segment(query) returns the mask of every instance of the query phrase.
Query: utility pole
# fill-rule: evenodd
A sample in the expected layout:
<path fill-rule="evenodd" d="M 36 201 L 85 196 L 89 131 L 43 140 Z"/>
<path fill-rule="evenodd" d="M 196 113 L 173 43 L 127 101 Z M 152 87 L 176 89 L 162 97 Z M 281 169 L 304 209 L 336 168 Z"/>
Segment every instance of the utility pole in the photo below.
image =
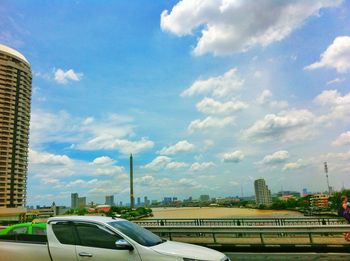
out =
<path fill-rule="evenodd" d="M 133 157 L 131 153 L 130 155 L 130 207 L 133 208 L 134 208 L 134 199 L 133 182 Z"/>
<path fill-rule="evenodd" d="M 327 162 L 324 162 L 324 169 L 326 174 L 327 184 L 329 196 L 330 196 L 331 193 L 330 188 L 328 174 L 328 169 Z"/>

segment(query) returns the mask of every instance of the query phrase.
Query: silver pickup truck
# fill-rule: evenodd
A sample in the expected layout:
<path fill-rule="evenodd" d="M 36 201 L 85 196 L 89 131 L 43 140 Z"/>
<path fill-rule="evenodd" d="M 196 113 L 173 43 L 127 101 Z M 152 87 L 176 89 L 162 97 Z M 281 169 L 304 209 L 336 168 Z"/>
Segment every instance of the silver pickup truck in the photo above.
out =
<path fill-rule="evenodd" d="M 210 261 L 229 261 L 228 257 L 218 251 L 190 244 L 176 242 L 163 240 L 156 235 L 145 229 L 127 220 L 93 216 L 67 216 L 61 217 L 49 218 L 47 226 L 47 235 L 4 235 L 0 236 L 0 261 L 125 261 L 199 261 L 203 260 Z"/>

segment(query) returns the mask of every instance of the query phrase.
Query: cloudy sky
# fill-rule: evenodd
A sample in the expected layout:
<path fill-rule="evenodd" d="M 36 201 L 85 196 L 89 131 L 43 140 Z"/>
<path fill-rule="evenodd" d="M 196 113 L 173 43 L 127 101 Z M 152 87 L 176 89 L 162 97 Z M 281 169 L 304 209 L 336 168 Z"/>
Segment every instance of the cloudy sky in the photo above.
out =
<path fill-rule="evenodd" d="M 128 155 L 133 152 L 135 165 L 135 196 L 159 200 L 167 195 L 185 198 L 208 194 L 213 197 L 253 195 L 253 179 L 264 177 L 273 193 L 282 189 L 300 191 L 304 188 L 314 191 L 325 191 L 327 187 L 322 163 L 328 161 L 330 184 L 337 189 L 350 186 L 350 2 L 345 0 L 291 1 L 261 0 L 202 0 L 74 1 L 43 1 L 5 0 L 0 3 L 0 42 L 21 51 L 31 63 L 33 75 L 33 85 L 28 184 L 28 204 L 70 204 L 70 193 L 76 192 L 92 201 L 104 203 L 105 195 L 115 194 L 116 201 L 128 202 Z"/>

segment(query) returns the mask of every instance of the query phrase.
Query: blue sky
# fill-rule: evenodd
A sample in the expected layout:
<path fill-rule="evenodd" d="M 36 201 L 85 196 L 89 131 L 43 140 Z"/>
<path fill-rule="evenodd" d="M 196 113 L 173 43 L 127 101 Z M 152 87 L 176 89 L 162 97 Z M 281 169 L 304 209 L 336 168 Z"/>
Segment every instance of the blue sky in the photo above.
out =
<path fill-rule="evenodd" d="M 133 152 L 135 163 L 135 195 L 158 200 L 166 196 L 185 198 L 208 194 L 213 197 L 234 196 L 253 195 L 253 179 L 263 177 L 273 192 L 283 189 L 300 191 L 305 187 L 312 191 L 326 191 L 326 183 L 322 162 L 328 161 L 330 182 L 334 188 L 349 187 L 350 137 L 350 6 L 349 1 L 258 1 L 219 0 L 145 1 L 3 1 L 0 5 L 0 42 L 22 52 L 32 65 L 33 87 L 28 182 L 28 205 L 57 203 L 69 205 L 71 192 L 77 192 L 91 201 L 103 203 L 106 195 L 114 194 L 117 201 L 128 202 L 128 155 Z"/>

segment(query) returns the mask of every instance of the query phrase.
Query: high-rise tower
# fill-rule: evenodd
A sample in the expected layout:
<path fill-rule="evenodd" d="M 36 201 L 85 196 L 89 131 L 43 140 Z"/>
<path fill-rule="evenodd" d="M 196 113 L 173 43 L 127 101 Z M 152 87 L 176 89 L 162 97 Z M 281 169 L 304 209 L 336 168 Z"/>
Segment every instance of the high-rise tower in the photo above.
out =
<path fill-rule="evenodd" d="M 130 207 L 133 208 L 134 208 L 134 203 L 135 203 L 134 199 L 133 182 L 133 157 L 131 153 L 130 158 Z"/>
<path fill-rule="evenodd" d="M 256 204 L 259 205 L 268 205 L 272 204 L 272 200 L 271 193 L 266 184 L 264 179 L 258 179 L 254 181 L 255 192 L 256 200 Z"/>
<path fill-rule="evenodd" d="M 32 78 L 30 65 L 24 56 L 17 51 L 4 45 L 0 45 L 0 208 L 12 208 L 25 206 L 26 198 L 27 163 L 30 115 L 31 93 Z"/>

